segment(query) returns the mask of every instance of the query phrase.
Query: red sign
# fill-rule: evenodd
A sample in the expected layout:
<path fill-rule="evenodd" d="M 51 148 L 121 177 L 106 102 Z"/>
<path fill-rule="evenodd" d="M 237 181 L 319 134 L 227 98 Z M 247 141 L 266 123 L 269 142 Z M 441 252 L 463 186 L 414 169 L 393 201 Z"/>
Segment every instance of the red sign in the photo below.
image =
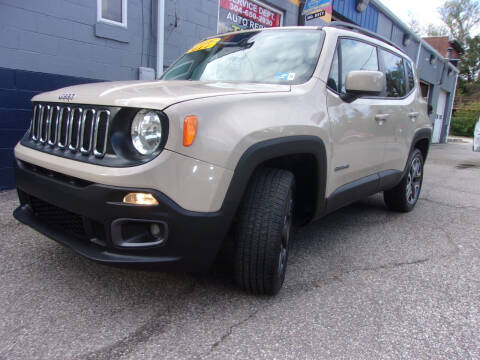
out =
<path fill-rule="evenodd" d="M 220 8 L 229 12 L 231 17 L 240 17 L 243 23 L 250 21 L 250 25 L 246 28 L 254 28 L 253 24 L 257 24 L 259 28 L 264 27 L 277 27 L 281 26 L 281 13 L 272 10 L 257 3 L 257 2 L 249 0 L 220 0 Z M 240 21 L 232 21 L 238 23 Z"/>

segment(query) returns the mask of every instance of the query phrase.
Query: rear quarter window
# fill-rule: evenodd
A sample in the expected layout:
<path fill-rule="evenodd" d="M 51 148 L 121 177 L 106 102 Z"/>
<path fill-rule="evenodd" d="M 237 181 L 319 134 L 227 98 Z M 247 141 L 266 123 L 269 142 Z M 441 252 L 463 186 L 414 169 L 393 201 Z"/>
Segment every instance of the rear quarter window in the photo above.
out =
<path fill-rule="evenodd" d="M 387 97 L 398 98 L 406 96 L 407 92 L 407 81 L 405 71 L 404 62 L 403 58 L 392 53 L 388 51 L 381 49 L 380 52 L 383 59 L 385 73 L 386 77 L 386 87 Z"/>
<path fill-rule="evenodd" d="M 410 61 L 406 61 L 407 69 L 407 78 L 409 87 L 409 91 L 413 90 L 415 87 L 415 79 L 413 67 Z"/>

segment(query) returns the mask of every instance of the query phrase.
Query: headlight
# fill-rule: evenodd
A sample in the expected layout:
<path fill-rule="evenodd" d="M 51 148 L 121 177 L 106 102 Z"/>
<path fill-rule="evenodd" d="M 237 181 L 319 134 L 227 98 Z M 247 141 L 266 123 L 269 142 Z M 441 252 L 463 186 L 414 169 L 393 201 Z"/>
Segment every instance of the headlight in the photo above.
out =
<path fill-rule="evenodd" d="M 132 142 L 135 148 L 140 154 L 149 155 L 156 151 L 161 144 L 162 136 L 162 127 L 161 120 L 157 112 L 150 110 L 141 110 L 136 115 L 133 120 L 131 128 L 131 134 Z"/>

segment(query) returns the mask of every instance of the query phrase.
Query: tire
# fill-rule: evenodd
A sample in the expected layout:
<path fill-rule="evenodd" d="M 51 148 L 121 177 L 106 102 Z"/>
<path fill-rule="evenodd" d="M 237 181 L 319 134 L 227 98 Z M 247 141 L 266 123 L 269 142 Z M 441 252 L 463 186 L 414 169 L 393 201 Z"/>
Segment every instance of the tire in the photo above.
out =
<path fill-rule="evenodd" d="M 237 284 L 243 289 L 248 292 L 257 294 L 274 295 L 278 293 L 284 281 L 290 243 L 292 235 L 292 227 L 295 179 L 292 173 L 284 170 L 268 168 L 261 168 L 255 172 L 247 188 L 243 202 L 240 209 L 235 231 L 235 250 L 234 273 Z"/>
<path fill-rule="evenodd" d="M 400 212 L 409 212 L 413 210 L 419 198 L 423 181 L 423 173 L 424 161 L 422 153 L 419 149 L 414 149 L 409 158 L 407 172 L 398 185 L 392 189 L 384 192 L 384 200 L 386 205 L 390 210 Z"/>

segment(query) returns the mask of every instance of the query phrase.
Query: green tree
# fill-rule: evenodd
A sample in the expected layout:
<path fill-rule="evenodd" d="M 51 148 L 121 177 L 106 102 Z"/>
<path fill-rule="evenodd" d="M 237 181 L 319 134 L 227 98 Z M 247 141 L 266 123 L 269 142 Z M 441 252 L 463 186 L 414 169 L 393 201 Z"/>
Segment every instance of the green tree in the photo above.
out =
<path fill-rule="evenodd" d="M 471 83 L 475 82 L 479 80 L 480 62 L 480 34 L 472 38 L 468 37 L 465 44 L 466 50 L 465 54 L 463 55 L 462 60 L 460 64 L 460 68 L 461 74 L 465 76 L 466 83 Z"/>
<path fill-rule="evenodd" d="M 476 0 L 447 0 L 438 10 L 444 22 L 450 31 L 451 35 L 465 47 L 467 44 L 467 40 L 470 36 L 471 30 L 480 23 L 480 3 Z"/>
<path fill-rule="evenodd" d="M 440 25 L 428 24 L 422 29 L 422 33 L 424 36 L 433 37 L 444 36 L 448 36 L 449 34 L 449 29 L 444 26 Z"/>
<path fill-rule="evenodd" d="M 470 95 L 477 92 L 480 87 L 478 76 L 480 68 L 480 37 L 478 36 L 472 38 L 471 33 L 474 28 L 480 24 L 480 2 L 477 0 L 446 0 L 443 5 L 438 11 L 449 30 L 451 36 L 457 40 L 461 44 L 465 51 L 461 57 L 461 61 L 459 66 L 460 74 L 458 86 L 459 94 Z"/>
<path fill-rule="evenodd" d="M 418 20 L 416 19 L 411 11 L 409 11 L 408 14 L 409 20 L 407 24 L 412 32 L 414 32 L 416 35 L 421 36 L 422 34 L 422 29 Z"/>

